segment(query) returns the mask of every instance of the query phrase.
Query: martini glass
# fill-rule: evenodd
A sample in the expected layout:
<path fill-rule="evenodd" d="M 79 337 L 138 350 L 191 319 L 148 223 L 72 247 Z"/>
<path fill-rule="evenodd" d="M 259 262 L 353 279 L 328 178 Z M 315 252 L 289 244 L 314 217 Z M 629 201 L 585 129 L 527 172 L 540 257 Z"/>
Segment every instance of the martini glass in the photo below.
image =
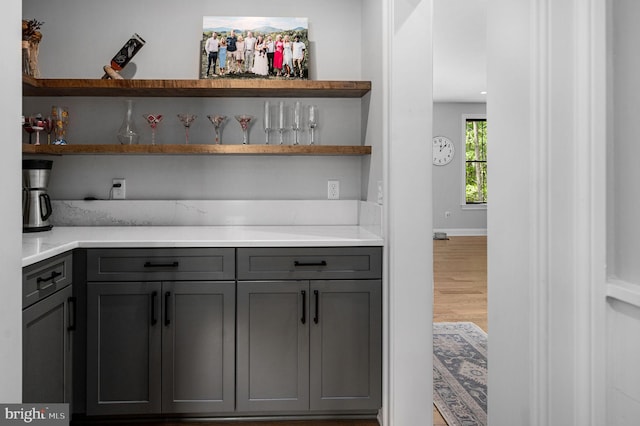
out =
<path fill-rule="evenodd" d="M 44 130 L 44 121 L 42 117 L 43 116 L 38 115 L 38 116 L 32 118 L 31 120 L 32 124 L 32 128 L 36 133 L 36 140 L 35 145 L 40 145 L 40 140 L 39 135 L 42 130 Z"/>
<path fill-rule="evenodd" d="M 197 117 L 197 115 L 191 114 L 185 114 L 181 113 L 176 115 L 178 116 L 178 117 L 180 121 L 181 121 L 185 128 L 186 138 L 186 144 L 189 144 L 189 128 L 193 122 Z"/>
<path fill-rule="evenodd" d="M 247 144 L 249 143 L 248 138 L 248 132 L 250 125 L 251 121 L 255 118 L 254 117 L 250 115 L 236 115 L 235 118 L 239 123 L 242 129 L 243 133 L 243 144 Z"/>
<path fill-rule="evenodd" d="M 161 114 L 145 114 L 143 116 L 149 125 L 151 129 L 151 144 L 155 146 L 155 140 L 156 130 L 158 125 L 163 119 L 163 115 Z"/>
<path fill-rule="evenodd" d="M 32 122 L 33 118 L 31 117 L 25 117 L 25 121 L 23 125 L 24 130 L 26 131 L 29 136 L 29 144 L 32 144 L 32 135 L 35 131 L 33 127 L 33 123 Z"/>
<path fill-rule="evenodd" d="M 221 144 L 221 128 L 224 122 L 226 121 L 227 117 L 222 115 L 207 115 L 207 117 L 213 125 L 214 126 L 215 134 L 215 144 Z"/>
<path fill-rule="evenodd" d="M 318 107 L 315 105 L 310 105 L 308 108 L 308 125 L 310 132 L 310 140 L 309 144 L 311 145 L 315 144 L 315 129 L 318 125 Z"/>

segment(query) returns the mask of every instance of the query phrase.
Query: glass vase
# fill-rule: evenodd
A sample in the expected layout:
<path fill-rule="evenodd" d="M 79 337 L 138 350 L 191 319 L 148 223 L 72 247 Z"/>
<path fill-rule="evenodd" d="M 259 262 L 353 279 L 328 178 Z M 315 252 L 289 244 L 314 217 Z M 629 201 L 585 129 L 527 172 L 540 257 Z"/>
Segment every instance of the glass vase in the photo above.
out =
<path fill-rule="evenodd" d="M 120 143 L 125 145 L 138 144 L 139 139 L 139 135 L 136 128 L 133 117 L 133 100 L 125 100 L 126 112 L 122 123 L 117 133 L 117 137 Z"/>

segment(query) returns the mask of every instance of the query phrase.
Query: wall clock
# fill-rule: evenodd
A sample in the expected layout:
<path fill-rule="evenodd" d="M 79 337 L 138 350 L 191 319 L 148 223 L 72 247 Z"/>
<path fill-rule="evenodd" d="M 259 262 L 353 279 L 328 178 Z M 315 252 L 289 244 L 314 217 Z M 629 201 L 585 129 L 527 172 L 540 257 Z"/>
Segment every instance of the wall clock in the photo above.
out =
<path fill-rule="evenodd" d="M 455 150 L 454 146 L 452 142 L 449 138 L 442 136 L 433 137 L 433 144 L 432 148 L 433 162 L 434 165 L 445 165 L 451 162 L 454 156 Z"/>

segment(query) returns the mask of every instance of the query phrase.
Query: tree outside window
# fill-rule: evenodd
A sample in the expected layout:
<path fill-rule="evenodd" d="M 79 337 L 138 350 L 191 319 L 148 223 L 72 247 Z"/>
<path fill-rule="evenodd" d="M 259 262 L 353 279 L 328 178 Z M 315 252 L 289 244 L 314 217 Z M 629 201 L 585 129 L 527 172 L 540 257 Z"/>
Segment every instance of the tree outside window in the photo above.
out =
<path fill-rule="evenodd" d="M 465 118 L 465 133 L 466 137 L 465 146 L 465 200 L 466 204 L 487 204 L 487 198 L 487 126 L 486 118 Z"/>

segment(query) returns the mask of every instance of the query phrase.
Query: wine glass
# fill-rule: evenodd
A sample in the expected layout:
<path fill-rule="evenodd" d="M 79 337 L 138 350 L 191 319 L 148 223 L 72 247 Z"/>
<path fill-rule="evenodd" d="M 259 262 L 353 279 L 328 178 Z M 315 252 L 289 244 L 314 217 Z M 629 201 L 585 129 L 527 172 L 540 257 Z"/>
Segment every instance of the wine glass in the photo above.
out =
<path fill-rule="evenodd" d="M 47 117 L 43 119 L 43 124 L 44 130 L 47 135 L 47 144 L 50 145 L 51 143 L 51 134 L 53 131 L 55 127 L 54 122 L 51 116 Z"/>
<path fill-rule="evenodd" d="M 180 121 L 181 121 L 185 128 L 186 138 L 186 144 L 189 144 L 189 128 L 190 126 L 197 117 L 197 115 L 191 114 L 185 114 L 181 113 L 176 115 L 178 116 L 178 117 Z"/>
<path fill-rule="evenodd" d="M 242 129 L 243 133 L 243 144 L 247 144 L 249 143 L 248 138 L 248 131 L 251 121 L 256 117 L 254 117 L 250 115 L 236 115 L 235 118 L 239 123 Z"/>
<path fill-rule="evenodd" d="M 317 105 L 310 105 L 308 108 L 308 125 L 310 132 L 310 140 L 309 144 L 311 145 L 315 144 L 315 129 L 318 125 L 318 113 L 319 113 Z"/>
<path fill-rule="evenodd" d="M 151 144 L 155 146 L 155 139 L 156 129 L 158 125 L 163 119 L 163 115 L 161 114 L 145 114 L 143 116 L 149 125 L 151 129 Z"/>
<path fill-rule="evenodd" d="M 226 121 L 227 117 L 222 115 L 207 115 L 207 117 L 213 125 L 214 126 L 215 134 L 215 144 L 221 144 L 221 128 L 224 122 Z"/>
<path fill-rule="evenodd" d="M 301 126 L 301 103 L 297 101 L 294 105 L 293 114 L 293 118 L 292 129 L 294 133 L 294 138 L 293 145 L 298 145 L 299 141 L 298 137 Z"/>

